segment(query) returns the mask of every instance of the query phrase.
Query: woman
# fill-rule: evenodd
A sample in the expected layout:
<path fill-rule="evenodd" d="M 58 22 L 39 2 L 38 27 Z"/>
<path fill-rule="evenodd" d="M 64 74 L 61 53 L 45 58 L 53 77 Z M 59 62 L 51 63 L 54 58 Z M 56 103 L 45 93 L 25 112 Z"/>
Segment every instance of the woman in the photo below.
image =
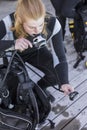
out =
<path fill-rule="evenodd" d="M 45 88 L 51 85 L 59 84 L 60 83 L 61 90 L 64 91 L 65 94 L 69 94 L 69 93 L 74 91 L 74 90 L 71 86 L 68 81 L 68 67 L 65 55 L 65 53 L 62 41 L 61 27 L 57 19 L 48 15 L 46 15 L 45 8 L 45 7 L 41 0 L 19 0 L 18 3 L 17 8 L 15 12 L 9 15 L 0 21 L 0 50 L 4 51 L 3 50 L 8 48 L 14 44 L 16 50 L 18 50 L 20 54 L 24 61 L 25 62 L 27 62 L 31 64 L 39 69 L 44 72 L 45 76 L 41 79 L 38 81 L 38 85 L 42 88 Z M 47 43 L 51 38 L 52 40 L 51 46 L 52 48 L 52 54 L 49 50 L 46 45 Z M 39 45 L 37 44 L 38 42 L 39 44 Z"/>

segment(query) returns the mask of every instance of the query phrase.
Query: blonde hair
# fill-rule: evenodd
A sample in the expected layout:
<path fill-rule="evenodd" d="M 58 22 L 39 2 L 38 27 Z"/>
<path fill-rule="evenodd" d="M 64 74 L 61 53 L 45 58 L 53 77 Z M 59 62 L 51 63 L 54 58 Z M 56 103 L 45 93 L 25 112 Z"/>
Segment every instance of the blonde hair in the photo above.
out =
<path fill-rule="evenodd" d="M 23 23 L 29 18 L 30 19 L 38 20 L 36 19 L 40 18 L 44 16 L 45 18 L 46 11 L 45 7 L 42 1 L 40 0 L 18 0 L 18 2 L 15 14 L 14 13 L 15 20 L 14 27 L 12 27 L 12 30 L 15 31 L 17 37 L 23 36 L 24 37 L 28 36 L 27 35 L 27 34 L 24 29 L 23 27 Z M 44 27 L 43 32 L 45 32 L 45 28 Z"/>

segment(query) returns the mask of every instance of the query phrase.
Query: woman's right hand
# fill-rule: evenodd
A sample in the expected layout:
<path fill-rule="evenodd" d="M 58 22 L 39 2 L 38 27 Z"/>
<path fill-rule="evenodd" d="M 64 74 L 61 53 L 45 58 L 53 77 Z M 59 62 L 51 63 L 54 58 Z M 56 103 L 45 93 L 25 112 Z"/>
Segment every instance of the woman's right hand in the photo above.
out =
<path fill-rule="evenodd" d="M 32 48 L 33 47 L 31 42 L 28 40 L 24 38 L 20 38 L 16 40 L 15 43 L 15 49 L 20 51 L 21 52 L 25 50 L 26 49 L 28 49 L 28 47 Z"/>

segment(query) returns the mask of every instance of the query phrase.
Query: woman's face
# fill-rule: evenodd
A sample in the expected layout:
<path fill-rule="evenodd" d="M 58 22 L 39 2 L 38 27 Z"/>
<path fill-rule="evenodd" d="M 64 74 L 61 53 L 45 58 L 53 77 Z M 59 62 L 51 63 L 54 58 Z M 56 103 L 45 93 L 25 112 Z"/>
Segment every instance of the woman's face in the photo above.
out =
<path fill-rule="evenodd" d="M 38 20 L 30 19 L 23 23 L 24 31 L 25 29 L 26 33 L 28 33 L 30 35 L 38 34 L 42 32 L 44 25 L 44 17 L 40 17 L 42 18 L 36 19 Z"/>

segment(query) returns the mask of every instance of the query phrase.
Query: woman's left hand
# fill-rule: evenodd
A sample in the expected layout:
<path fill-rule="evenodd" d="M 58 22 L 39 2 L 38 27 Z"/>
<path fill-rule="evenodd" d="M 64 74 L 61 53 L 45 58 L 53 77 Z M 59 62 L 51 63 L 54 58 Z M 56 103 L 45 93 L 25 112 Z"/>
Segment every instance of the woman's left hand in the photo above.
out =
<path fill-rule="evenodd" d="M 64 84 L 62 85 L 61 86 L 61 90 L 65 93 L 63 94 L 68 95 L 72 92 L 74 92 L 74 88 L 69 84 Z"/>

